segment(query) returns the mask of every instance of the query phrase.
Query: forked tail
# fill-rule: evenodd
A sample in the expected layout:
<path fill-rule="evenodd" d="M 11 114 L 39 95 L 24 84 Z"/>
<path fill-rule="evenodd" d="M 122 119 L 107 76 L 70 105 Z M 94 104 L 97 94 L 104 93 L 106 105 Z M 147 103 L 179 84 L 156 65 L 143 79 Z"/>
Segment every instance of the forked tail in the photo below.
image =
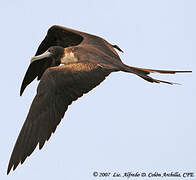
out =
<path fill-rule="evenodd" d="M 145 80 L 150 82 L 153 83 L 153 82 L 158 83 L 165 83 L 173 85 L 174 84 L 178 84 L 178 83 L 166 81 L 164 81 L 152 78 L 153 77 L 147 76 L 151 73 L 157 73 L 168 74 L 183 73 L 190 73 L 193 71 L 179 71 L 165 70 L 161 70 L 147 69 L 141 68 L 130 66 L 125 65 L 123 71 L 136 74 L 137 75 Z"/>

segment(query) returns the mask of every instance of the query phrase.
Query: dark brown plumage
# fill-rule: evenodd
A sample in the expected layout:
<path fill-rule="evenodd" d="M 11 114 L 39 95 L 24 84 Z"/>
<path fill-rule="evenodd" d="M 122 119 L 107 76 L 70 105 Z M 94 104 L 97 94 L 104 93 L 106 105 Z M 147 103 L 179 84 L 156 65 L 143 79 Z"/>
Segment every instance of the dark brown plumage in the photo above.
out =
<path fill-rule="evenodd" d="M 26 119 L 17 140 L 9 162 L 7 173 L 9 173 L 12 167 L 14 171 L 19 163 L 23 163 L 28 156 L 32 153 L 39 143 L 39 149 L 41 149 L 46 141 L 50 138 L 51 134 L 55 132 L 57 126 L 63 117 L 69 105 L 84 94 L 87 93 L 102 82 L 111 72 L 121 71 L 133 73 L 150 82 L 174 84 L 174 83 L 165 81 L 157 80 L 147 75 L 154 72 L 161 73 L 168 73 L 172 74 L 180 72 L 192 72 L 190 71 L 170 71 L 146 69 L 128 66 L 123 64 L 114 48 L 120 51 L 123 51 L 116 45 L 112 45 L 103 39 L 99 37 L 60 26 L 52 26 L 48 31 L 47 35 L 40 45 L 26 73 L 21 86 L 20 94 L 21 96 L 25 89 L 36 77 L 40 82 L 37 89 L 37 93 L 33 101 Z M 65 64 L 62 66 L 58 66 L 61 64 Z"/>

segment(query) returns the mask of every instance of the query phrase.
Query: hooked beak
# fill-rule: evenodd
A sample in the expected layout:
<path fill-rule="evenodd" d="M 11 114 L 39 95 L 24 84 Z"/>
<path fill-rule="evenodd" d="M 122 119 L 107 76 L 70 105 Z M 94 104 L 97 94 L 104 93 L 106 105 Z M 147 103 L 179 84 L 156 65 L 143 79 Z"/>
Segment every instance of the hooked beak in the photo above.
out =
<path fill-rule="evenodd" d="M 42 54 L 37 56 L 32 57 L 30 61 L 31 63 L 35 61 L 40 60 L 44 58 L 50 57 L 52 54 L 51 52 L 47 51 Z"/>

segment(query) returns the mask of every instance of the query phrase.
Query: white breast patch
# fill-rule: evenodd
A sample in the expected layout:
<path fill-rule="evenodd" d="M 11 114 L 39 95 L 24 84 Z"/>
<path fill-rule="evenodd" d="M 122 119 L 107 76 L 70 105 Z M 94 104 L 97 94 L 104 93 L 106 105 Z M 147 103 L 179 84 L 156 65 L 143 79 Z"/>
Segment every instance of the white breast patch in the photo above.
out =
<path fill-rule="evenodd" d="M 79 61 L 78 60 L 78 59 L 74 54 L 73 52 L 65 52 L 64 56 L 61 60 L 62 65 L 63 64 L 67 64 L 71 63 Z"/>

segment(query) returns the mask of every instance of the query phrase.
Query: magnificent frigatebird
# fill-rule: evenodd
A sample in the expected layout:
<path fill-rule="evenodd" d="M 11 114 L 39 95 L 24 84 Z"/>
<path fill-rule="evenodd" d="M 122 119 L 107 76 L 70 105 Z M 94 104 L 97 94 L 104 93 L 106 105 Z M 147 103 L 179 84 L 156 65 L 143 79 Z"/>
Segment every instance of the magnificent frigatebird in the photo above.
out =
<path fill-rule="evenodd" d="M 175 84 L 174 83 L 155 79 L 149 76 L 150 73 L 167 73 L 172 74 L 177 73 L 192 72 L 190 71 L 177 71 L 159 70 L 147 69 L 129 66 L 124 64 L 121 60 L 115 49 L 122 51 L 117 45 L 113 45 L 100 37 L 75 30 L 55 25 L 49 29 L 45 38 L 41 43 L 35 55 L 32 59 L 29 67 L 26 73 L 21 86 L 20 94 L 21 96 L 27 85 L 31 83 L 36 77 L 40 82 L 37 89 L 37 93 L 33 101 L 26 119 L 18 137 L 8 165 L 7 173 L 9 173 L 11 169 L 15 170 L 19 163 L 23 163 L 28 156 L 33 152 L 39 142 L 39 149 L 41 149 L 46 141 L 50 138 L 51 134 L 55 132 L 57 126 L 63 117 L 69 105 L 83 95 L 91 90 L 98 85 L 112 72 L 121 71 L 135 74 L 149 82 Z"/>

